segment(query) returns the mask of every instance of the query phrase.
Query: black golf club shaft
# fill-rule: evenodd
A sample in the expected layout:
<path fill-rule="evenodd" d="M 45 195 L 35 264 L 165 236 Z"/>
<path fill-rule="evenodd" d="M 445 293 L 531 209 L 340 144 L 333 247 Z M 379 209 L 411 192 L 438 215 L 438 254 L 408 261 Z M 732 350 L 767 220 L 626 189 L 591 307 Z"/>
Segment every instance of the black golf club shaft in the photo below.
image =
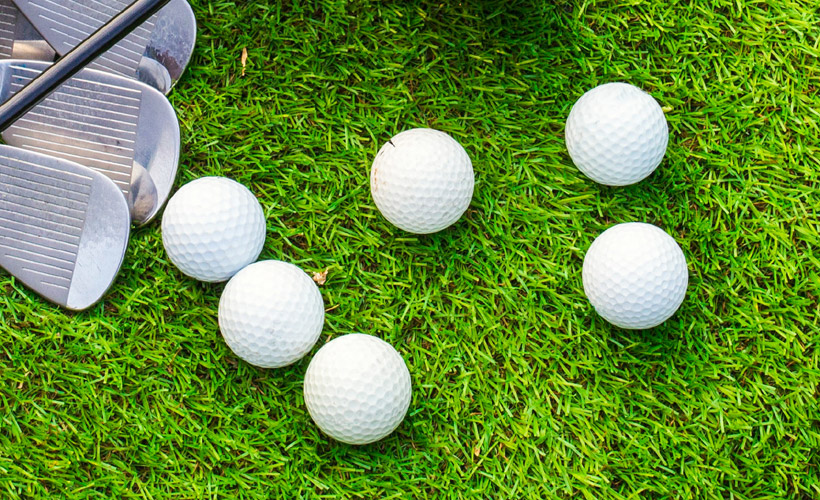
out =
<path fill-rule="evenodd" d="M 3 131 L 67 80 L 121 40 L 143 23 L 166 4 L 170 0 L 135 0 L 134 2 L 56 62 L 0 106 L 0 131 Z"/>

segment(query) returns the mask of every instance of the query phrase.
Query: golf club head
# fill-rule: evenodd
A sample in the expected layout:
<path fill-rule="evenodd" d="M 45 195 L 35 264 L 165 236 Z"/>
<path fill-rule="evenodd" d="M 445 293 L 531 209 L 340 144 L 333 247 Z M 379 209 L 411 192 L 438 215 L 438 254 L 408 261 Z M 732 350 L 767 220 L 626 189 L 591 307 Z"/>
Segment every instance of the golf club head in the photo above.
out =
<path fill-rule="evenodd" d="M 167 5 L 140 27 L 92 63 L 90 68 L 138 79 L 167 94 L 181 77 L 192 55 L 196 38 L 196 20 L 193 12 L 186 0 L 171 0 Z M 19 0 L 13 0 L 19 10 L 38 34 L 61 56 L 67 53 L 130 4 L 132 0 Z M 0 4 L 7 3 L 12 0 L 0 0 Z M 15 54 L 11 54 L 16 58 L 24 58 Z"/>
<path fill-rule="evenodd" d="M 0 265 L 25 285 L 50 301 L 72 310 L 84 310 L 99 301 L 112 284 L 122 265 L 129 238 L 130 224 L 129 210 L 118 187 L 106 176 L 73 162 L 0 144 Z"/>
<path fill-rule="evenodd" d="M 180 149 L 180 130 L 175 111 L 164 95 L 152 87 L 132 79 L 85 68 L 65 83 L 1 134 L 4 140 L 9 145 L 75 162 L 106 175 L 120 188 L 129 206 L 133 222 L 141 226 L 153 219 L 169 197 L 177 172 Z M 5 101 L 48 67 L 49 63 L 35 61 L 1 60 L 0 65 L 0 101 Z"/>
<path fill-rule="evenodd" d="M 20 11 L 14 5 L 11 0 L 0 0 L 0 58 L 29 59 L 53 62 L 56 57 L 56 52 L 40 35 Z"/>

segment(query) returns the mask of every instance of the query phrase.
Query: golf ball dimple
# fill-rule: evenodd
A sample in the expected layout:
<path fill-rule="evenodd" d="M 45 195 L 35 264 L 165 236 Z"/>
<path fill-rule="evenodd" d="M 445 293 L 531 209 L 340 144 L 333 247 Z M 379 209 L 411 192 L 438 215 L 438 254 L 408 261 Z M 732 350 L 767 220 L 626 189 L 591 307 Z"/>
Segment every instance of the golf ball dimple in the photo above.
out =
<path fill-rule="evenodd" d="M 184 274 L 201 281 L 210 282 L 225 281 L 259 257 L 265 241 L 266 223 L 261 205 L 251 192 L 244 186 L 230 179 L 219 177 L 205 177 L 186 184 L 169 201 L 162 218 L 162 234 L 163 244 L 170 259 Z"/>
<path fill-rule="evenodd" d="M 361 445 L 378 441 L 393 432 L 404 419 L 411 401 L 411 380 L 409 371 L 400 354 L 389 344 L 375 337 L 362 334 L 351 334 L 334 339 L 321 348 L 311 361 L 306 373 L 304 383 L 304 394 L 306 405 L 313 420 L 324 433 L 337 440 L 348 444 Z"/>
<path fill-rule="evenodd" d="M 567 120 L 565 131 L 566 144 L 571 158 L 580 171 L 595 182 L 611 186 L 624 186 L 636 183 L 649 176 L 660 164 L 666 152 L 669 136 L 667 122 L 662 109 L 654 98 L 637 87 L 623 83 L 608 83 L 595 88 L 583 95 L 574 105 Z"/>
<path fill-rule="evenodd" d="M 322 330 L 324 322 L 324 303 L 318 287 L 306 273 L 294 265 L 279 261 L 261 261 L 244 268 L 229 281 L 220 299 L 218 315 L 220 329 L 227 344 L 235 354 L 250 364 L 264 368 L 276 368 L 289 365 L 301 359 L 315 344 Z"/>
<path fill-rule="evenodd" d="M 430 129 L 411 129 L 397 135 L 381 148 L 373 163 L 371 173 L 371 192 L 377 207 L 385 218 L 400 229 L 417 234 L 429 234 L 445 229 L 457 221 L 467 209 L 472 199 L 474 187 L 474 174 L 471 161 L 463 147 L 446 133 Z"/>
<path fill-rule="evenodd" d="M 590 247 L 585 257 L 583 267 L 583 284 L 585 293 L 598 313 L 610 323 L 625 329 L 647 329 L 659 325 L 668 319 L 678 310 L 684 299 L 688 283 L 688 273 L 686 260 L 682 250 L 673 238 L 656 226 L 643 223 L 626 223 L 611 227 L 599 236 Z"/>

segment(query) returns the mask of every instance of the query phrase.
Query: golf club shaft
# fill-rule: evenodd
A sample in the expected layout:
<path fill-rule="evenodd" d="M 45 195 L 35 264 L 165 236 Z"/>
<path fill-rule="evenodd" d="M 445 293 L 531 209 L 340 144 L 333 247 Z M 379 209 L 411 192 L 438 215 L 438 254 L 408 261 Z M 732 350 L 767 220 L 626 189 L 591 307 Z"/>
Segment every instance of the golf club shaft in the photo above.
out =
<path fill-rule="evenodd" d="M 170 0 L 135 0 L 134 2 L 72 50 L 63 56 L 40 75 L 0 106 L 0 131 L 3 131 L 67 80 L 121 40 L 148 19 Z"/>

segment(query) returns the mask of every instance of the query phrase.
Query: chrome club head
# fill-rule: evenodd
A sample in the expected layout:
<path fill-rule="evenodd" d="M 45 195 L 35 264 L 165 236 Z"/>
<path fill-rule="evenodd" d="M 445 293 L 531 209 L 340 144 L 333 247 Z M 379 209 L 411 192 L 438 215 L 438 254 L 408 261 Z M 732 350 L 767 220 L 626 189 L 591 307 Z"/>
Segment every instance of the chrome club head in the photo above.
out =
<path fill-rule="evenodd" d="M 5 145 L 0 145 L 0 265 L 24 284 L 50 301 L 72 310 L 83 310 L 95 304 L 110 287 L 120 269 L 128 243 L 130 227 L 129 210 L 119 188 L 108 177 L 91 169 L 69 161 Z"/>
<path fill-rule="evenodd" d="M 10 58 L 53 61 L 56 55 L 64 55 L 130 4 L 130 0 L 12 0 L 0 0 L 0 31 L 5 27 L 11 38 L 7 43 L 12 47 L 4 52 L 0 41 L 0 54 Z M 140 27 L 97 59 L 88 67 L 140 80 L 167 94 L 183 74 L 192 54 L 196 38 L 196 22 L 192 9 L 186 0 L 171 0 L 167 5 Z"/>
<path fill-rule="evenodd" d="M 132 79 L 88 69 L 83 69 L 2 133 L 3 140 L 10 145 L 72 161 L 99 171 L 115 182 L 129 203 L 133 220 L 138 225 L 152 220 L 168 198 L 176 176 L 180 151 L 180 130 L 175 111 L 163 94 L 150 86 Z M 33 61 L 1 60 L 0 65 L 0 101 L 4 101 L 48 67 L 48 63 Z"/>

